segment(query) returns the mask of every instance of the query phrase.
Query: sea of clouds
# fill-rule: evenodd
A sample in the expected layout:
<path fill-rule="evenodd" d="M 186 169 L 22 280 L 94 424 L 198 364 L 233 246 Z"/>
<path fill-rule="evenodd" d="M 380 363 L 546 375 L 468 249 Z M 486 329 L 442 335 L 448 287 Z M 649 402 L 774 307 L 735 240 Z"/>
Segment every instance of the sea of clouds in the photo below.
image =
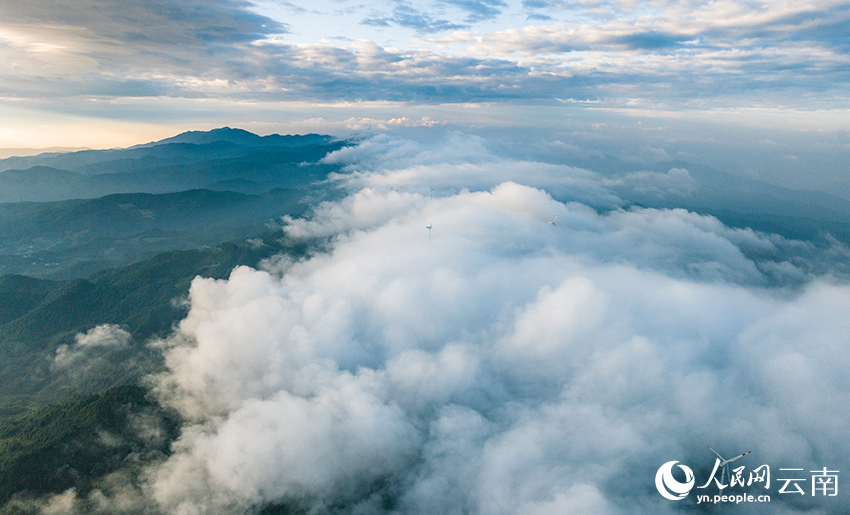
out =
<path fill-rule="evenodd" d="M 840 475 L 838 497 L 802 495 L 778 495 L 780 468 L 850 470 L 850 364 L 850 287 L 838 277 L 808 272 L 807 259 L 834 259 L 847 249 L 818 250 L 808 243 L 726 226 L 713 218 L 684 211 L 632 207 L 611 189 L 612 180 L 583 169 L 493 157 L 482 139 L 456 134 L 431 145 L 381 135 L 330 155 L 326 161 L 347 165 L 333 180 L 349 192 L 342 200 L 321 204 L 305 219 L 286 219 L 282 232 L 289 238 L 329 240 L 327 250 L 299 260 L 282 257 L 268 260 L 258 269 L 238 266 L 226 281 L 197 277 L 190 288 L 190 312 L 163 346 L 168 371 L 154 379 L 158 396 L 187 420 L 168 460 L 148 468 L 135 495 L 106 493 L 101 508 L 181 514 L 248 513 L 285 505 L 280 513 L 423 514 L 609 514 L 693 512 L 697 493 L 718 493 L 714 485 L 674 503 L 655 490 L 655 473 L 663 463 L 676 459 L 694 469 L 699 486 L 707 480 L 715 460 L 703 441 L 725 455 L 754 451 L 740 462 L 748 471 L 767 463 L 772 470 L 771 503 L 727 507 L 739 513 L 846 513 L 850 506 Z M 687 170 L 677 169 L 667 174 L 642 173 L 616 181 L 675 195 L 689 195 Z M 737 490 L 765 494 L 762 485 Z"/>

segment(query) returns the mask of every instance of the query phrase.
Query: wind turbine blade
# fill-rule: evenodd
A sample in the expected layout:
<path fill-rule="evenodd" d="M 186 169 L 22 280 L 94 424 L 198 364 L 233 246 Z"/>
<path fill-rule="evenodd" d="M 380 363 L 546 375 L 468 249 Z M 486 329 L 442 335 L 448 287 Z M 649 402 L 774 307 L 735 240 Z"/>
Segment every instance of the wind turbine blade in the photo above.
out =
<path fill-rule="evenodd" d="M 718 457 L 721 461 L 725 463 L 727 461 L 722 456 L 709 446 L 706 444 L 705 444 L 708 449 Z"/>
<path fill-rule="evenodd" d="M 747 451 L 747 452 L 729 459 L 730 460 L 726 460 L 726 462 L 727 464 L 735 461 L 743 457 L 752 452 L 753 451 Z"/>

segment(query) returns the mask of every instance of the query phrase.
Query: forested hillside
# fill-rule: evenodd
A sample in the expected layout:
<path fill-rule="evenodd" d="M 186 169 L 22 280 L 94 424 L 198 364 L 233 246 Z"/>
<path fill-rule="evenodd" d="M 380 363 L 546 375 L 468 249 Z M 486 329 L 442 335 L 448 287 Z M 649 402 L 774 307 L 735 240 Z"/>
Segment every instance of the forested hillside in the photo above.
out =
<path fill-rule="evenodd" d="M 335 197 L 336 190 L 321 182 L 336 168 L 319 162 L 326 154 L 345 145 L 326 136 L 259 136 L 240 130 L 226 128 L 207 132 L 192 132 L 130 149 L 53 154 L 0 160 L 0 199 L 0 505 L 3 513 L 27 513 L 27 499 L 72 488 L 83 495 L 110 474 L 136 474 L 144 463 L 164 457 L 179 433 L 180 419 L 150 395 L 145 377 L 162 369 L 161 349 L 150 343 L 169 334 L 173 325 L 187 314 L 185 300 L 194 277 L 226 278 L 238 265 L 257 266 L 264 258 L 285 253 L 297 260 L 312 251 L 311 244 L 287 240 L 279 229 L 282 215 L 298 216 L 317 202 Z"/>

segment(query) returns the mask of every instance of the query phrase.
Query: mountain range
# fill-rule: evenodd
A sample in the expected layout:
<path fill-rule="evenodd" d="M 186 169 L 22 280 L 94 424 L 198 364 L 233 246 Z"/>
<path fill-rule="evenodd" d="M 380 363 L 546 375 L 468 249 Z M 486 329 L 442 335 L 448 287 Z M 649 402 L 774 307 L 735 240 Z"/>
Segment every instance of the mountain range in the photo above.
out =
<path fill-rule="evenodd" d="M 89 150 L 70 153 L 49 153 L 26 157 L 11 157 L 0 161 L 0 202 L 47 201 L 93 198 L 115 193 L 166 193 L 200 188 L 258 194 L 277 188 L 289 188 L 322 178 L 334 168 L 319 162 L 323 156 L 347 144 L 321 135 L 261 137 L 239 129 L 224 128 L 206 132 L 189 132 L 164 140 L 126 149 L 106 150 Z"/>
<path fill-rule="evenodd" d="M 300 215 L 310 204 L 335 195 L 334 186 L 322 183 L 338 167 L 320 162 L 324 156 L 348 144 L 323 135 L 284 136 L 274 135 L 262 137 L 243 130 L 224 128 L 203 132 L 187 132 L 168 139 L 124 149 L 52 153 L 0 160 L 0 199 L 0 273 L 59 279 L 84 277 L 99 270 L 128 264 L 164 251 L 195 248 L 267 231 L 284 215 Z"/>

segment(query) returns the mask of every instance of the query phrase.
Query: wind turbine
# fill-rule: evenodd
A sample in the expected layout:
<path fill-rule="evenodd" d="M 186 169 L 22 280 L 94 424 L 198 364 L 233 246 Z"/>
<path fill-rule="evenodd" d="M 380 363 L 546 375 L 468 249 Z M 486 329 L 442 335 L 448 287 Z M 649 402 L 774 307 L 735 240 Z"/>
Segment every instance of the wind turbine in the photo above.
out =
<path fill-rule="evenodd" d="M 719 465 L 721 468 L 721 473 L 720 484 L 724 484 L 724 478 L 729 479 L 731 478 L 731 476 L 729 468 L 729 464 L 743 457 L 752 452 L 753 451 L 748 451 L 740 455 L 737 455 L 732 458 L 728 459 L 723 458 L 719 453 L 706 444 L 705 444 L 707 448 L 718 457 L 720 461 Z"/>
<path fill-rule="evenodd" d="M 429 200 L 433 200 L 433 195 L 434 187 L 433 187 L 429 185 Z M 429 225 L 425 227 L 427 228 L 429 232 L 429 241 L 431 240 L 431 236 L 432 224 L 430 220 L 429 221 Z"/>
<path fill-rule="evenodd" d="M 556 226 L 556 222 L 559 214 L 559 212 L 556 212 L 556 215 L 552 222 L 546 222 L 551 225 Z"/>

